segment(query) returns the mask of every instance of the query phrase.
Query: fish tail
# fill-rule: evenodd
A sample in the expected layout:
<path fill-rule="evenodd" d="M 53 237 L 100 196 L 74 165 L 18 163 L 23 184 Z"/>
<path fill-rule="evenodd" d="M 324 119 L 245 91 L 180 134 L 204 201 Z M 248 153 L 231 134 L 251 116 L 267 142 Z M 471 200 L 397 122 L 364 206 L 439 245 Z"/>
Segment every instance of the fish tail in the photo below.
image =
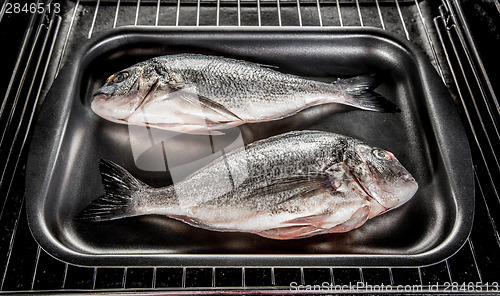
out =
<path fill-rule="evenodd" d="M 137 194 L 140 190 L 150 187 L 134 177 L 126 170 L 113 162 L 107 160 L 101 159 L 99 165 L 103 185 L 105 190 L 105 194 L 95 200 L 78 214 L 75 220 L 84 221 L 106 221 L 139 215 L 136 209 L 136 202 Z"/>
<path fill-rule="evenodd" d="M 365 75 L 342 79 L 337 80 L 335 84 L 338 88 L 339 86 L 353 98 L 353 101 L 346 102 L 346 104 L 365 110 L 380 112 L 385 112 L 396 113 L 401 111 L 396 105 L 375 91 L 373 90 L 381 83 L 375 74 Z"/>

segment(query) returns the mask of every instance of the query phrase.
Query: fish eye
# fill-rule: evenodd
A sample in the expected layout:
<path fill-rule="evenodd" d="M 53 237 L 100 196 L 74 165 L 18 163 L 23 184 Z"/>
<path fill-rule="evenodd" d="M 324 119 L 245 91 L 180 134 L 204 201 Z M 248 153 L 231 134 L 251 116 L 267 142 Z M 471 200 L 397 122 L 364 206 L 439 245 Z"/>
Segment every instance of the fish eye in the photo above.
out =
<path fill-rule="evenodd" d="M 373 150 L 373 152 L 372 152 L 376 158 L 383 160 L 390 160 L 391 158 L 390 154 L 388 152 L 381 150 L 375 149 L 377 150 Z"/>
<path fill-rule="evenodd" d="M 122 82 L 129 76 L 128 72 L 122 72 L 118 74 L 113 78 L 113 82 L 118 83 Z"/>

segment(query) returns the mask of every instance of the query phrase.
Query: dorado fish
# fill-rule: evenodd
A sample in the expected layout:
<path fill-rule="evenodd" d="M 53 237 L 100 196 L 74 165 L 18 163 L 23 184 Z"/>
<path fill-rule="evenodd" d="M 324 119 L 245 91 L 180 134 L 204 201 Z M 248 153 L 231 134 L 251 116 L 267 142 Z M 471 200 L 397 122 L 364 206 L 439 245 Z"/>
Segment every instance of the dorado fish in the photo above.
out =
<path fill-rule="evenodd" d="M 398 107 L 372 90 L 378 85 L 374 75 L 360 76 L 344 79 L 339 79 L 333 83 L 328 83 L 312 80 L 289 74 L 282 73 L 263 65 L 228 58 L 190 54 L 178 54 L 153 58 L 135 65 L 110 76 L 102 87 L 95 94 L 90 108 L 97 114 L 110 121 L 125 124 L 151 127 L 179 132 L 197 134 L 220 134 L 219 130 L 226 129 L 244 124 L 271 121 L 286 118 L 312 106 L 335 103 L 365 110 L 388 112 L 398 112 Z"/>
<path fill-rule="evenodd" d="M 274 239 L 297 239 L 325 233 L 344 232 L 360 227 L 369 219 L 400 206 L 412 198 L 419 186 L 410 173 L 401 165 L 391 152 L 372 147 L 356 139 L 336 134 L 318 131 L 294 131 L 255 142 L 220 157 L 176 184 L 160 188 L 153 188 L 138 180 L 123 168 L 109 161 L 101 160 L 100 168 L 106 193 L 88 206 L 77 216 L 76 220 L 103 221 L 134 216 L 155 214 L 167 216 L 197 227 L 216 231 L 247 232 Z"/>

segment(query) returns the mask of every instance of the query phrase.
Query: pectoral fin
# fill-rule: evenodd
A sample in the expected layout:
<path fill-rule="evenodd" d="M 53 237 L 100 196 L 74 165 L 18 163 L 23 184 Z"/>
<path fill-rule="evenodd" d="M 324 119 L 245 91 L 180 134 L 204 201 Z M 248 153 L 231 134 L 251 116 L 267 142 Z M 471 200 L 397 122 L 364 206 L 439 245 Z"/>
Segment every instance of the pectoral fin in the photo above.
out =
<path fill-rule="evenodd" d="M 214 101 L 202 96 L 199 96 L 199 101 L 202 106 L 210 111 L 228 118 L 228 121 L 237 121 L 235 120 L 243 121 L 243 119 L 222 105 Z"/>
<path fill-rule="evenodd" d="M 256 188 L 251 194 L 251 196 L 282 196 L 282 199 L 276 201 L 278 204 L 286 202 L 296 198 L 305 198 L 319 194 L 331 188 L 331 184 L 328 175 L 317 173 L 319 174 L 303 175 L 296 175 L 273 179 L 269 182 L 263 183 L 261 187 Z M 290 191 L 291 188 L 295 188 L 295 194 L 291 195 L 281 195 L 278 193 Z"/>
<path fill-rule="evenodd" d="M 275 195 L 281 192 L 290 191 L 291 188 L 295 188 L 295 194 L 289 195 L 284 199 L 277 202 L 282 203 L 297 198 L 304 198 L 320 194 L 326 191 L 335 192 L 342 186 L 346 176 L 344 163 L 336 163 L 329 167 L 325 170 L 313 171 L 309 173 L 304 173 L 278 178 L 273 178 L 268 182 L 264 182 L 261 187 L 255 189 L 252 195 L 258 195 L 262 196 L 269 195 Z"/>
<path fill-rule="evenodd" d="M 220 122 L 225 121 L 229 122 L 236 121 L 242 121 L 244 120 L 221 104 L 210 99 L 197 93 L 195 87 L 183 87 L 172 92 L 167 96 L 171 99 L 180 99 L 185 101 L 194 107 L 202 109 L 206 118 L 215 122 Z M 219 118 L 223 120 L 216 120 L 212 118 Z"/>
<path fill-rule="evenodd" d="M 287 239 L 298 239 L 303 238 L 322 233 L 326 233 L 325 229 L 320 229 L 316 227 L 308 225 L 302 226 L 290 226 L 271 229 L 256 233 L 257 234 L 267 238 L 284 240 Z"/>

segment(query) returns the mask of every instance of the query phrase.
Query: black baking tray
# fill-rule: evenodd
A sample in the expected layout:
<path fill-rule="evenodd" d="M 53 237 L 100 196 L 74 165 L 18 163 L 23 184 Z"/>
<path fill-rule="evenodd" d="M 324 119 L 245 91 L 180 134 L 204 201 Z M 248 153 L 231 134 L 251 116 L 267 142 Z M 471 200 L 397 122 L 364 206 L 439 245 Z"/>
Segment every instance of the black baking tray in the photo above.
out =
<path fill-rule="evenodd" d="M 26 182 L 26 203 L 30 228 L 35 238 L 44 250 L 60 259 L 74 264 L 100 266 L 420 266 L 437 262 L 450 256 L 462 246 L 470 233 L 474 211 L 474 186 L 472 162 L 467 139 L 452 99 L 442 81 L 424 54 L 410 42 L 385 31 L 373 28 L 260 29 L 244 28 L 233 29 L 211 28 L 147 28 L 125 27 L 104 33 L 93 39 L 84 41 L 67 61 L 47 95 L 39 116 L 29 154 Z M 282 241 L 263 238 L 253 234 L 214 232 L 196 228 L 162 216 L 145 216 L 98 223 L 75 221 L 74 217 L 90 202 L 104 193 L 98 166 L 99 159 L 109 159 L 123 166 L 138 178 L 153 186 L 166 186 L 194 171 L 236 143 L 247 143 L 276 134 L 299 129 L 323 130 L 348 135 L 393 152 L 419 183 L 419 191 L 408 203 L 397 209 L 370 220 L 362 227 L 347 233 L 321 235 L 305 239 Z M 272 123 L 250 124 L 228 130 L 223 136 L 184 135 L 171 132 L 133 128 L 103 120 L 90 110 L 92 95 L 112 73 L 151 57 L 175 53 L 196 53 L 236 58 L 271 66 L 280 71 L 325 81 L 361 74 L 376 73 L 382 83 L 376 90 L 400 107 L 401 113 L 381 113 L 357 110 L 335 110 L 335 105 L 314 107 L 287 119 Z"/>

